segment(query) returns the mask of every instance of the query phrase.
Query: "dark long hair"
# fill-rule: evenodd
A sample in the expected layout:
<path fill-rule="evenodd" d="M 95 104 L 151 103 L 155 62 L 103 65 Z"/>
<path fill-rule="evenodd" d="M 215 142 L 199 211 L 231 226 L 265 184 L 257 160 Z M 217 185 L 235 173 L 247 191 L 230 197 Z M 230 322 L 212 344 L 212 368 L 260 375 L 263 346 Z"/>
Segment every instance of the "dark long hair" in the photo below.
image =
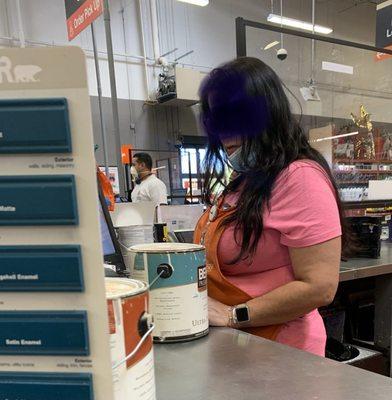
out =
<path fill-rule="evenodd" d="M 226 192 L 239 190 L 239 197 L 234 213 L 222 221 L 224 225 L 235 224 L 235 239 L 241 247 L 240 255 L 234 262 L 254 255 L 263 230 L 263 209 L 268 206 L 276 179 L 292 162 L 303 159 L 312 160 L 319 164 L 326 172 L 334 187 L 341 220 L 342 227 L 345 227 L 342 209 L 336 184 L 326 160 L 318 151 L 311 147 L 299 123 L 290 110 L 290 105 L 281 81 L 275 72 L 267 65 L 257 58 L 243 57 L 227 63 L 213 70 L 205 79 L 200 89 L 201 107 L 201 123 L 208 137 L 208 147 L 205 159 L 205 201 L 210 205 L 214 194 L 219 185 L 224 185 Z M 220 139 L 228 137 L 239 137 L 242 143 L 241 152 L 241 162 L 244 168 L 239 177 L 229 183 L 225 182 L 225 167 L 228 162 Z M 242 240 L 238 242 L 240 235 Z"/>

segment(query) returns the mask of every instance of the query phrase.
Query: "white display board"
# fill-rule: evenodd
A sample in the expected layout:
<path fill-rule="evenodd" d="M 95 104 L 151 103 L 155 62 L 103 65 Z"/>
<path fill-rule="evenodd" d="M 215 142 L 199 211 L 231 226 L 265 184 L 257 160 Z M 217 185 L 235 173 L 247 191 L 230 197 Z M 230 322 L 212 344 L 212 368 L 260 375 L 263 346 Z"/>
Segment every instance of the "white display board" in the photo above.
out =
<path fill-rule="evenodd" d="M 196 205 L 164 205 L 158 206 L 157 213 L 157 217 L 159 222 L 166 223 L 168 231 L 171 232 L 177 230 L 194 230 L 199 219 L 203 213 L 205 207 L 201 204 Z"/>
<path fill-rule="evenodd" d="M 0 374 L 5 371 L 17 373 L 31 372 L 39 376 L 46 372 L 59 373 L 66 378 L 73 373 L 92 375 L 95 400 L 112 400 L 113 396 L 106 299 L 105 295 L 103 263 L 98 214 L 98 202 L 96 170 L 89 95 L 87 84 L 85 56 L 81 49 L 75 47 L 51 48 L 1 49 L 0 58 L 0 101 L 4 99 L 41 99 L 62 98 L 67 100 L 72 141 L 72 152 L 64 154 L 53 153 L 39 154 L 0 154 L 0 176 L 55 176 L 66 175 L 75 178 L 78 225 L 18 226 L 0 226 L 0 246 L 77 245 L 81 248 L 84 290 L 77 292 L 62 291 L 58 292 L 43 291 L 25 292 L 1 291 L 0 296 L 0 314 L 12 311 L 29 313 L 38 312 L 85 312 L 87 316 L 89 349 L 86 355 L 0 355 Z M 29 204 L 29 188 L 26 188 L 24 201 Z M 37 339 L 36 346 L 47 345 Z M 35 392 L 39 395 L 40 385 L 36 385 Z M 53 201 L 63 201 L 59 198 Z"/>

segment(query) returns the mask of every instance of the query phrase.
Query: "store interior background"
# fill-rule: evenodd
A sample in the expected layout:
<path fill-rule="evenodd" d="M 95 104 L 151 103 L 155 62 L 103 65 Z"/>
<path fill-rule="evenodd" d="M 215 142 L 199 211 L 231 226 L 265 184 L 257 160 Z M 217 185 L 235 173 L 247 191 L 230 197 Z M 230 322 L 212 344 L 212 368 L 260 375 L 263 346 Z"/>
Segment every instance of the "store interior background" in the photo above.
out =
<path fill-rule="evenodd" d="M 278 61 L 275 49 L 261 50 L 265 45 L 274 40 L 281 40 L 281 34 L 257 29 L 247 29 L 247 54 L 263 60 L 275 70 L 296 98 L 289 96 L 294 112 L 303 115 L 301 122 L 306 134 L 311 129 L 333 124 L 339 129 L 352 122 L 349 114 L 359 115 L 361 104 L 370 113 L 373 124 L 381 133 L 392 132 L 392 95 L 391 58 L 377 63 L 373 52 L 321 42 L 315 42 L 314 77 L 321 102 L 305 102 L 299 91 L 311 78 L 311 40 L 287 35 L 283 39 L 289 57 L 284 61 Z M 119 110 L 121 144 L 130 144 L 136 149 L 144 149 L 152 155 L 155 162 L 169 158 L 179 160 L 179 151 L 176 145 L 180 136 L 195 138 L 203 135 L 198 125 L 199 106 L 171 106 L 154 104 L 161 68 L 155 64 L 150 0 L 110 0 L 112 30 Z M 178 49 L 167 57 L 170 62 L 188 52 L 194 52 L 182 59 L 179 65 L 197 70 L 204 74 L 220 64 L 236 57 L 236 42 L 235 19 L 239 17 L 265 23 L 273 5 L 275 14 L 280 14 L 280 0 L 210 0 L 208 7 L 197 7 L 174 0 L 157 0 L 160 55 Z M 373 342 L 383 353 L 383 365 L 368 369 L 390 376 L 392 274 L 385 272 L 370 273 L 374 263 L 390 265 L 392 250 L 387 242 L 380 260 L 363 259 L 364 272 L 357 272 L 357 261 L 342 264 L 341 281 L 337 298 L 344 305 L 349 304 L 350 320 L 353 326 L 361 326 L 358 321 L 364 321 L 365 336 L 353 333 L 349 337 Z M 104 161 L 91 30 L 87 28 L 72 41 L 68 42 L 63 0 L 21 0 L 21 6 L 23 33 L 28 46 L 56 46 L 71 45 L 80 46 L 87 55 L 87 71 L 91 101 L 97 165 L 103 165 Z M 316 0 L 315 24 L 331 27 L 334 32 L 328 36 L 375 46 L 376 6 L 384 0 Z M 103 16 L 94 23 L 99 53 L 108 156 L 108 164 L 116 167 L 117 159 L 113 125 L 111 96 Z M 15 0 L 0 0 L 0 47 L 19 46 L 20 31 Z M 312 0 L 283 0 L 283 15 L 310 22 L 312 18 Z M 321 69 L 322 60 L 351 66 L 355 69 L 353 75 L 328 72 Z M 344 314 L 340 303 L 335 312 L 327 311 L 335 318 Z M 366 305 L 364 314 L 356 313 L 358 301 Z M 365 292 L 363 301 L 356 292 Z M 352 292 L 357 297 L 351 302 Z M 387 205 L 391 214 L 390 199 Z M 178 179 L 178 185 L 185 183 Z"/>
<path fill-rule="evenodd" d="M 280 40 L 280 34 L 263 30 L 248 29 L 247 38 L 247 54 L 258 57 L 273 67 L 300 102 L 304 116 L 302 122 L 305 131 L 334 122 L 338 128 L 350 120 L 350 113 L 359 114 L 359 105 L 364 104 L 375 124 L 381 123 L 384 130 L 389 128 L 392 121 L 390 60 L 375 62 L 373 52 L 316 41 L 314 75 L 321 102 L 304 102 L 298 89 L 309 80 L 311 73 L 311 40 L 284 35 L 284 46 L 288 51 L 288 57 L 284 62 L 277 60 L 275 48 L 264 52 L 261 48 L 273 40 Z M 202 135 L 198 126 L 198 105 L 190 107 L 178 106 L 150 105 L 145 102 L 155 98 L 160 67 L 154 66 L 154 58 L 150 3 L 146 0 L 110 0 L 120 123 L 121 142 L 138 149 L 155 150 L 153 154 L 155 160 L 177 155 L 176 140 L 183 135 Z M 172 0 L 157 1 L 160 54 L 164 54 L 174 49 L 179 49 L 167 57 L 169 62 L 189 51 L 194 52 L 181 60 L 180 65 L 207 73 L 216 66 L 235 57 L 235 18 L 239 16 L 256 21 L 265 21 L 273 6 L 275 13 L 280 14 L 280 1 L 260 0 L 212 0 L 208 7 L 198 7 Z M 22 0 L 22 20 L 24 37 L 28 46 L 74 45 L 82 47 L 86 51 L 94 130 L 95 143 L 99 146 L 96 152 L 97 163 L 103 166 L 103 154 L 91 31 L 87 28 L 69 44 L 67 37 L 63 0 Z M 331 36 L 374 46 L 375 34 L 376 4 L 382 1 L 326 0 L 316 0 L 315 23 L 333 28 Z M 105 121 L 107 136 L 109 165 L 116 165 L 116 153 L 113 129 L 109 79 L 103 18 L 99 18 L 95 23 L 97 42 L 99 51 Z M 7 46 L 18 46 L 19 28 L 15 1 L 0 0 L 0 44 Z M 284 15 L 303 20 L 312 21 L 311 0 L 286 1 L 282 2 Z M 321 71 L 321 61 L 328 61 L 354 66 L 354 75 Z M 300 109 L 297 100 L 289 96 L 295 113 L 300 114 Z M 145 53 L 147 60 L 147 83 L 143 58 Z"/>

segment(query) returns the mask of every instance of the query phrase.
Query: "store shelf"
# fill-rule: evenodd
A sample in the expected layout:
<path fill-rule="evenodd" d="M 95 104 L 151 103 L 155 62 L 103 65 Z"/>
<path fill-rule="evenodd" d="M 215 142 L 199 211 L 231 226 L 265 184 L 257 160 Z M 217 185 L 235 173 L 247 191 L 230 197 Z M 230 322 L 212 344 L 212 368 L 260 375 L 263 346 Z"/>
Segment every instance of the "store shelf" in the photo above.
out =
<path fill-rule="evenodd" d="M 366 216 L 377 217 L 382 217 L 380 218 L 391 215 L 392 213 L 392 211 L 386 212 L 376 213 L 378 212 L 372 212 L 366 211 Z"/>
<path fill-rule="evenodd" d="M 356 184 L 354 185 L 368 185 L 368 181 L 341 181 L 337 180 L 336 183 L 339 185 Z"/>
<path fill-rule="evenodd" d="M 360 169 L 346 170 L 340 170 L 334 169 L 333 172 L 334 174 L 338 173 L 353 174 L 359 173 L 370 174 L 380 174 L 380 171 L 376 170 L 364 170 Z M 384 170 L 383 172 L 385 172 Z M 392 172 L 391 170 L 390 172 Z"/>
<path fill-rule="evenodd" d="M 379 208 L 388 207 L 392 206 L 392 199 L 388 199 L 390 200 L 375 200 L 353 201 L 344 201 L 343 204 L 345 209 L 353 209 L 374 208 Z"/>
<path fill-rule="evenodd" d="M 357 163 L 376 164 L 392 164 L 392 160 L 377 160 L 359 159 L 335 159 L 334 158 L 333 163 L 352 163 L 350 164 Z"/>

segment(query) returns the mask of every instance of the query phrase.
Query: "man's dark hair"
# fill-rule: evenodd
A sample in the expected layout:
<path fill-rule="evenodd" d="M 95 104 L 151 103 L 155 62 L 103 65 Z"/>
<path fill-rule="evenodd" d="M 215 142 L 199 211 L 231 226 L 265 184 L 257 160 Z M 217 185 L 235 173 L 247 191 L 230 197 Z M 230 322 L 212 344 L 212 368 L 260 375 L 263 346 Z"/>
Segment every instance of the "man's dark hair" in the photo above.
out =
<path fill-rule="evenodd" d="M 137 153 L 133 155 L 133 158 L 137 158 L 139 163 L 141 163 L 143 162 L 150 171 L 152 168 L 152 160 L 151 156 L 147 153 L 144 153 L 140 152 L 142 153 Z"/>

